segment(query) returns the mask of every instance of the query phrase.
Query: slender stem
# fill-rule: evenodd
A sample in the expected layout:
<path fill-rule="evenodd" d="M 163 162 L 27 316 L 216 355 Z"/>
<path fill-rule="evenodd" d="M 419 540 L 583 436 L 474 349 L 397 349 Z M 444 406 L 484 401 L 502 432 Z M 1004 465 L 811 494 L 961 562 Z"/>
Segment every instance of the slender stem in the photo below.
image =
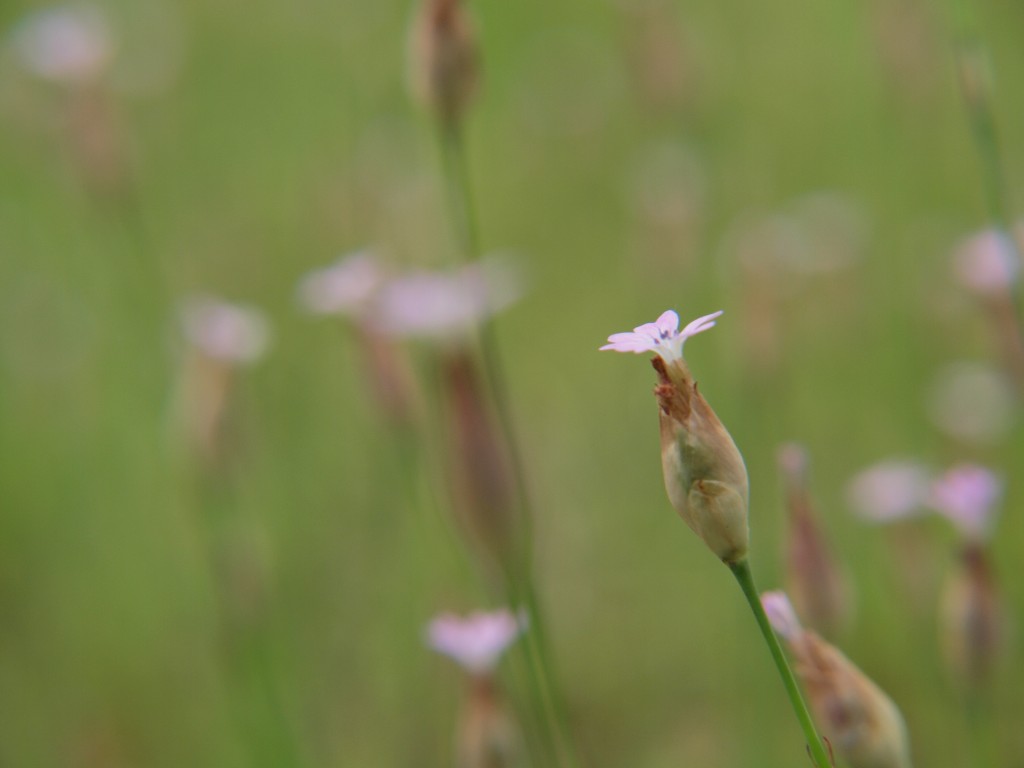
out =
<path fill-rule="evenodd" d="M 797 718 L 804 732 L 813 762 L 817 768 L 827 768 L 833 764 L 828 752 L 815 728 L 812 719 L 784 653 L 764 610 L 754 582 L 748 559 L 729 565 L 750 606 L 781 677 Z"/>
<path fill-rule="evenodd" d="M 481 328 L 480 343 L 482 358 L 496 413 L 509 455 L 523 515 L 522 537 L 519 548 L 522 554 L 504 573 L 509 600 L 525 608 L 531 625 L 524 642 L 532 694 L 546 726 L 545 739 L 554 751 L 558 765 L 573 768 L 578 765 L 569 731 L 565 707 L 556 682 L 546 639 L 541 608 L 533 584 L 531 562 L 533 513 L 526 481 L 526 473 L 514 429 L 504 375 L 492 322 L 486 320 Z M 449 211 L 465 263 L 480 258 L 479 229 L 469 176 L 467 158 L 460 124 L 442 121 L 439 126 L 443 170 Z"/>
<path fill-rule="evenodd" d="M 1000 764 L 992 726 L 992 714 L 990 704 L 984 693 L 980 691 L 973 691 L 967 694 L 965 701 L 965 711 L 969 733 L 971 752 L 971 764 L 973 768 L 993 768 Z"/>

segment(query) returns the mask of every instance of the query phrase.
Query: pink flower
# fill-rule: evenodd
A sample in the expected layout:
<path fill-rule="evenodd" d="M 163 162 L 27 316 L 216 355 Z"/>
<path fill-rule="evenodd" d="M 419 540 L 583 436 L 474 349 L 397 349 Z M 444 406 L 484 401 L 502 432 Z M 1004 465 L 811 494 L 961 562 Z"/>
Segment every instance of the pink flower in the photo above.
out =
<path fill-rule="evenodd" d="M 374 307 L 373 320 L 380 331 L 395 335 L 446 339 L 466 334 L 488 318 L 515 302 L 521 293 L 518 279 L 507 263 L 492 258 L 448 272 L 415 271 L 391 280 L 381 290 Z"/>
<path fill-rule="evenodd" d="M 443 614 L 435 618 L 428 627 L 428 643 L 435 650 L 452 658 L 472 674 L 486 674 L 493 670 L 502 654 L 525 628 L 525 619 L 517 616 L 507 609 L 500 609 L 492 612 L 475 612 L 464 618 L 451 614 Z"/>
<path fill-rule="evenodd" d="M 991 530 L 994 514 L 994 506 L 1000 500 L 1003 490 L 1003 483 L 994 473 L 980 466 L 964 464 L 952 468 L 934 482 L 931 490 L 930 505 L 954 524 L 962 534 L 971 539 L 985 539 Z"/>
<path fill-rule="evenodd" d="M 1000 295 L 1008 291 L 1016 281 L 1020 266 L 1014 248 L 1007 235 L 995 229 L 989 229 L 970 237 L 961 244 L 954 257 L 954 271 L 960 282 L 971 291 L 980 296 Z"/>
<path fill-rule="evenodd" d="M 616 333 L 608 337 L 608 343 L 599 350 L 640 353 L 653 352 L 667 362 L 682 359 L 683 343 L 690 337 L 716 326 L 715 320 L 724 313 L 720 311 L 699 318 L 688 324 L 682 331 L 678 331 L 679 317 L 675 311 L 669 310 L 660 315 L 654 323 L 648 323 L 634 328 L 633 332 Z"/>
<path fill-rule="evenodd" d="M 761 594 L 762 605 L 773 628 L 778 635 L 788 641 L 793 641 L 801 634 L 803 630 L 795 611 L 787 595 L 782 591 L 772 591 Z"/>
<path fill-rule="evenodd" d="M 268 324 L 261 312 L 252 308 L 239 306 L 209 297 L 196 297 L 187 301 L 181 311 L 181 319 L 184 333 L 188 341 L 204 354 L 213 359 L 236 364 L 245 364 L 254 362 L 262 356 L 266 349 L 269 338 Z"/>
<path fill-rule="evenodd" d="M 14 29 L 13 40 L 15 51 L 25 69 L 40 78 L 67 85 L 78 84 L 94 80 L 103 74 L 112 58 L 113 46 L 111 32 L 105 18 L 94 7 L 66 5 L 38 11 L 27 17 Z"/>
<path fill-rule="evenodd" d="M 888 522 L 921 513 L 928 496 L 929 471 L 922 463 L 906 460 L 890 459 L 876 464 L 863 471 L 853 478 L 848 487 L 848 501 L 854 511 L 862 517 L 874 522 Z"/>
<path fill-rule="evenodd" d="M 385 278 L 384 269 L 370 251 L 360 251 L 342 257 L 333 264 L 308 274 L 299 284 L 299 299 L 304 308 L 313 314 L 334 315 L 356 315 L 362 313 L 384 284 Z"/>

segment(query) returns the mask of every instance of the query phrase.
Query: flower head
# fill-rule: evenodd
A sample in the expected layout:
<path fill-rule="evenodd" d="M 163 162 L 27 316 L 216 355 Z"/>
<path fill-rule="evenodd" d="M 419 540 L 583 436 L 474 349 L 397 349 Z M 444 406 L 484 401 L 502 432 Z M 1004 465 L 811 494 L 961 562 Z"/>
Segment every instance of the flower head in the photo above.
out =
<path fill-rule="evenodd" d="M 13 30 L 13 43 L 15 52 L 23 67 L 38 78 L 66 85 L 74 85 L 94 80 L 104 73 L 112 57 L 113 45 L 111 31 L 106 20 L 97 9 L 90 6 L 67 5 L 54 7 L 36 12 L 22 20 Z"/>
<path fill-rule="evenodd" d="M 848 501 L 855 512 L 865 519 L 875 522 L 888 522 L 921 513 L 928 496 L 929 470 L 920 462 L 897 459 L 890 459 L 871 466 L 854 477 L 847 489 Z"/>
<path fill-rule="evenodd" d="M 382 332 L 400 336 L 415 336 L 442 339 L 457 337 L 470 331 L 485 320 L 513 303 L 521 293 L 515 274 L 506 263 L 493 258 L 448 272 L 416 271 L 393 279 L 382 287 L 375 305 L 372 319 Z"/>
<path fill-rule="evenodd" d="M 934 482 L 931 489 L 930 504 L 941 514 L 951 521 L 964 536 L 970 539 L 986 539 L 992 526 L 995 505 L 1002 495 L 1003 484 L 995 474 L 983 467 L 972 465 L 961 465 L 952 468 Z"/>
<path fill-rule="evenodd" d="M 368 251 L 359 251 L 342 257 L 332 264 L 308 274 L 299 285 L 299 299 L 304 308 L 313 314 L 332 315 L 354 315 L 362 313 L 385 282 L 385 271 L 372 253 Z"/>
<path fill-rule="evenodd" d="M 720 311 L 698 318 L 679 331 L 679 315 L 673 310 L 668 310 L 660 315 L 656 321 L 638 326 L 631 332 L 616 333 L 608 337 L 608 343 L 599 350 L 636 353 L 653 352 L 669 363 L 682 358 L 683 347 L 685 340 L 715 326 L 715 320 L 724 313 Z"/>
<path fill-rule="evenodd" d="M 790 642 L 795 641 L 803 630 L 795 611 L 786 593 L 782 591 L 772 591 L 761 594 L 762 605 L 773 628 L 779 636 Z"/>
<path fill-rule="evenodd" d="M 184 333 L 188 341 L 209 358 L 235 364 L 245 364 L 254 362 L 262 356 L 268 344 L 269 334 L 267 323 L 262 313 L 252 308 L 235 305 L 209 297 L 196 297 L 187 301 L 180 312 Z"/>
<path fill-rule="evenodd" d="M 954 267 L 956 277 L 967 289 L 979 296 L 984 297 L 1003 294 L 1011 289 L 1017 278 L 1020 268 L 1013 244 L 1007 235 L 995 229 L 989 229 L 972 236 L 962 243 L 955 254 Z"/>
<path fill-rule="evenodd" d="M 451 614 L 443 614 L 435 618 L 428 626 L 428 643 L 435 650 L 452 658 L 468 671 L 476 675 L 486 674 L 493 670 L 502 654 L 525 628 L 525 619 L 505 608 L 490 612 L 475 612 L 464 618 Z"/>
<path fill-rule="evenodd" d="M 660 381 L 654 391 L 659 404 L 663 475 L 668 499 L 687 525 L 704 541 L 714 554 L 727 563 L 738 563 L 746 557 L 749 544 L 748 509 L 749 484 L 743 459 L 728 432 L 700 392 L 682 356 L 683 344 L 687 338 L 712 327 L 721 311 L 697 319 L 678 332 L 679 316 L 671 310 L 662 314 L 656 322 L 639 326 L 631 333 L 612 334 L 602 350 L 639 353 L 651 351 L 656 355 L 652 362 Z"/>

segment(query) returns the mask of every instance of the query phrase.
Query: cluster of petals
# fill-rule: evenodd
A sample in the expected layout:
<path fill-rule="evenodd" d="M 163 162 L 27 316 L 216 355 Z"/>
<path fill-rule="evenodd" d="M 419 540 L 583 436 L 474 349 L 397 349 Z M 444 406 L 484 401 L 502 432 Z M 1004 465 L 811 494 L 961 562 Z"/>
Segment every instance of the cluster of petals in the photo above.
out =
<path fill-rule="evenodd" d="M 717 318 L 723 315 L 723 310 L 697 318 L 679 331 L 679 315 L 673 310 L 667 310 L 658 317 L 656 321 L 638 326 L 631 332 L 616 333 L 608 337 L 608 342 L 600 350 L 638 353 L 653 352 L 667 362 L 682 359 L 684 342 L 689 338 L 715 326 Z"/>
<path fill-rule="evenodd" d="M 269 341 L 269 329 L 267 321 L 261 312 L 253 308 L 232 304 L 219 299 L 204 296 L 191 298 L 184 303 L 181 310 L 181 323 L 186 340 L 203 354 L 212 359 L 235 364 L 246 364 L 256 362 L 265 352 Z"/>
<path fill-rule="evenodd" d="M 855 477 L 848 488 L 849 501 L 854 511 L 864 518 L 876 522 L 890 522 L 933 511 L 949 520 L 964 537 L 983 540 L 990 532 L 996 507 L 1002 496 L 1004 485 L 998 476 L 984 467 L 968 464 L 957 465 L 935 478 L 924 464 L 905 460 L 888 460 L 868 468 Z"/>
<path fill-rule="evenodd" d="M 491 672 L 505 651 L 525 629 L 525 617 L 505 608 L 490 612 L 475 612 L 463 617 L 448 613 L 437 616 L 429 623 L 426 640 L 433 649 L 453 659 L 469 672 L 478 675 Z"/>
<path fill-rule="evenodd" d="M 318 314 L 338 314 L 358 317 L 379 332 L 395 336 L 446 339 L 466 334 L 492 316 L 515 302 L 521 294 L 519 280 L 509 264 L 494 257 L 451 270 L 415 270 L 393 275 L 371 252 L 363 251 L 342 258 L 334 264 L 306 275 L 299 287 L 299 300 L 308 311 Z"/>
<path fill-rule="evenodd" d="M 37 11 L 21 20 L 12 30 L 11 43 L 16 57 L 25 70 L 42 79 L 66 85 L 74 85 L 92 81 L 103 75 L 112 59 L 114 45 L 111 30 L 105 17 L 94 7 L 86 5 L 66 5 Z"/>
<path fill-rule="evenodd" d="M 989 296 L 1005 294 L 1016 282 L 1020 267 L 1015 247 L 1006 233 L 996 229 L 988 229 L 974 235 L 964 241 L 957 249 L 954 256 L 954 271 L 957 278 L 967 289 L 979 296 Z"/>

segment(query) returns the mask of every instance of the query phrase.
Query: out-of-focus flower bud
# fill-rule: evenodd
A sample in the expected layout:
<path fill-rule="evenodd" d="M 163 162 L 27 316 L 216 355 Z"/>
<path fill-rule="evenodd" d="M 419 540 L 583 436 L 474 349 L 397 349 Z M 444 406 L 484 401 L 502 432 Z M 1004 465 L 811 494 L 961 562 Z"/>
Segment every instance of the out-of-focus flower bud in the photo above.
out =
<path fill-rule="evenodd" d="M 980 544 L 972 543 L 964 547 L 958 569 L 947 584 L 942 601 L 941 620 L 942 645 L 949 665 L 956 679 L 968 691 L 975 692 L 983 688 L 990 682 L 993 670 L 1003 646 L 1005 619 L 993 572 L 984 549 Z"/>
<path fill-rule="evenodd" d="M 829 636 L 834 636 L 849 617 L 849 598 L 847 585 L 829 548 L 808 492 L 806 474 L 808 458 L 803 447 L 795 444 L 787 444 L 779 450 L 779 464 L 785 480 L 787 503 L 789 513 L 785 559 L 789 591 L 801 615 L 805 616 L 811 624 Z"/>
<path fill-rule="evenodd" d="M 657 355 L 652 362 L 660 380 L 654 392 L 659 402 L 663 473 L 667 493 L 672 504 L 689 527 L 702 538 L 715 555 L 728 564 L 738 563 L 746 557 L 749 546 L 748 511 L 749 488 L 745 464 L 732 438 L 701 394 L 682 356 L 685 339 L 713 327 L 720 312 L 698 318 L 680 331 L 678 314 L 670 310 L 661 315 L 656 322 L 639 326 L 630 333 L 612 334 L 603 350 L 640 353 L 651 351 Z"/>
<path fill-rule="evenodd" d="M 456 516 L 485 566 L 497 569 L 505 578 L 524 566 L 526 528 L 510 457 L 485 394 L 475 362 L 465 353 L 455 352 L 442 358 L 442 376 L 448 402 L 449 434 L 451 442 L 446 453 Z"/>
<path fill-rule="evenodd" d="M 476 90 L 478 78 L 479 60 L 475 28 L 461 0 L 424 0 L 412 26 L 410 44 L 410 81 L 415 96 L 432 109 L 446 126 L 455 127 Z"/>
<path fill-rule="evenodd" d="M 773 592 L 762 595 L 762 602 L 775 630 L 787 643 L 795 660 L 795 670 L 802 681 L 810 704 L 823 733 L 851 768 L 911 768 L 911 763 L 906 729 L 902 716 L 893 701 L 843 654 L 812 631 L 802 629 L 785 593 Z"/>

